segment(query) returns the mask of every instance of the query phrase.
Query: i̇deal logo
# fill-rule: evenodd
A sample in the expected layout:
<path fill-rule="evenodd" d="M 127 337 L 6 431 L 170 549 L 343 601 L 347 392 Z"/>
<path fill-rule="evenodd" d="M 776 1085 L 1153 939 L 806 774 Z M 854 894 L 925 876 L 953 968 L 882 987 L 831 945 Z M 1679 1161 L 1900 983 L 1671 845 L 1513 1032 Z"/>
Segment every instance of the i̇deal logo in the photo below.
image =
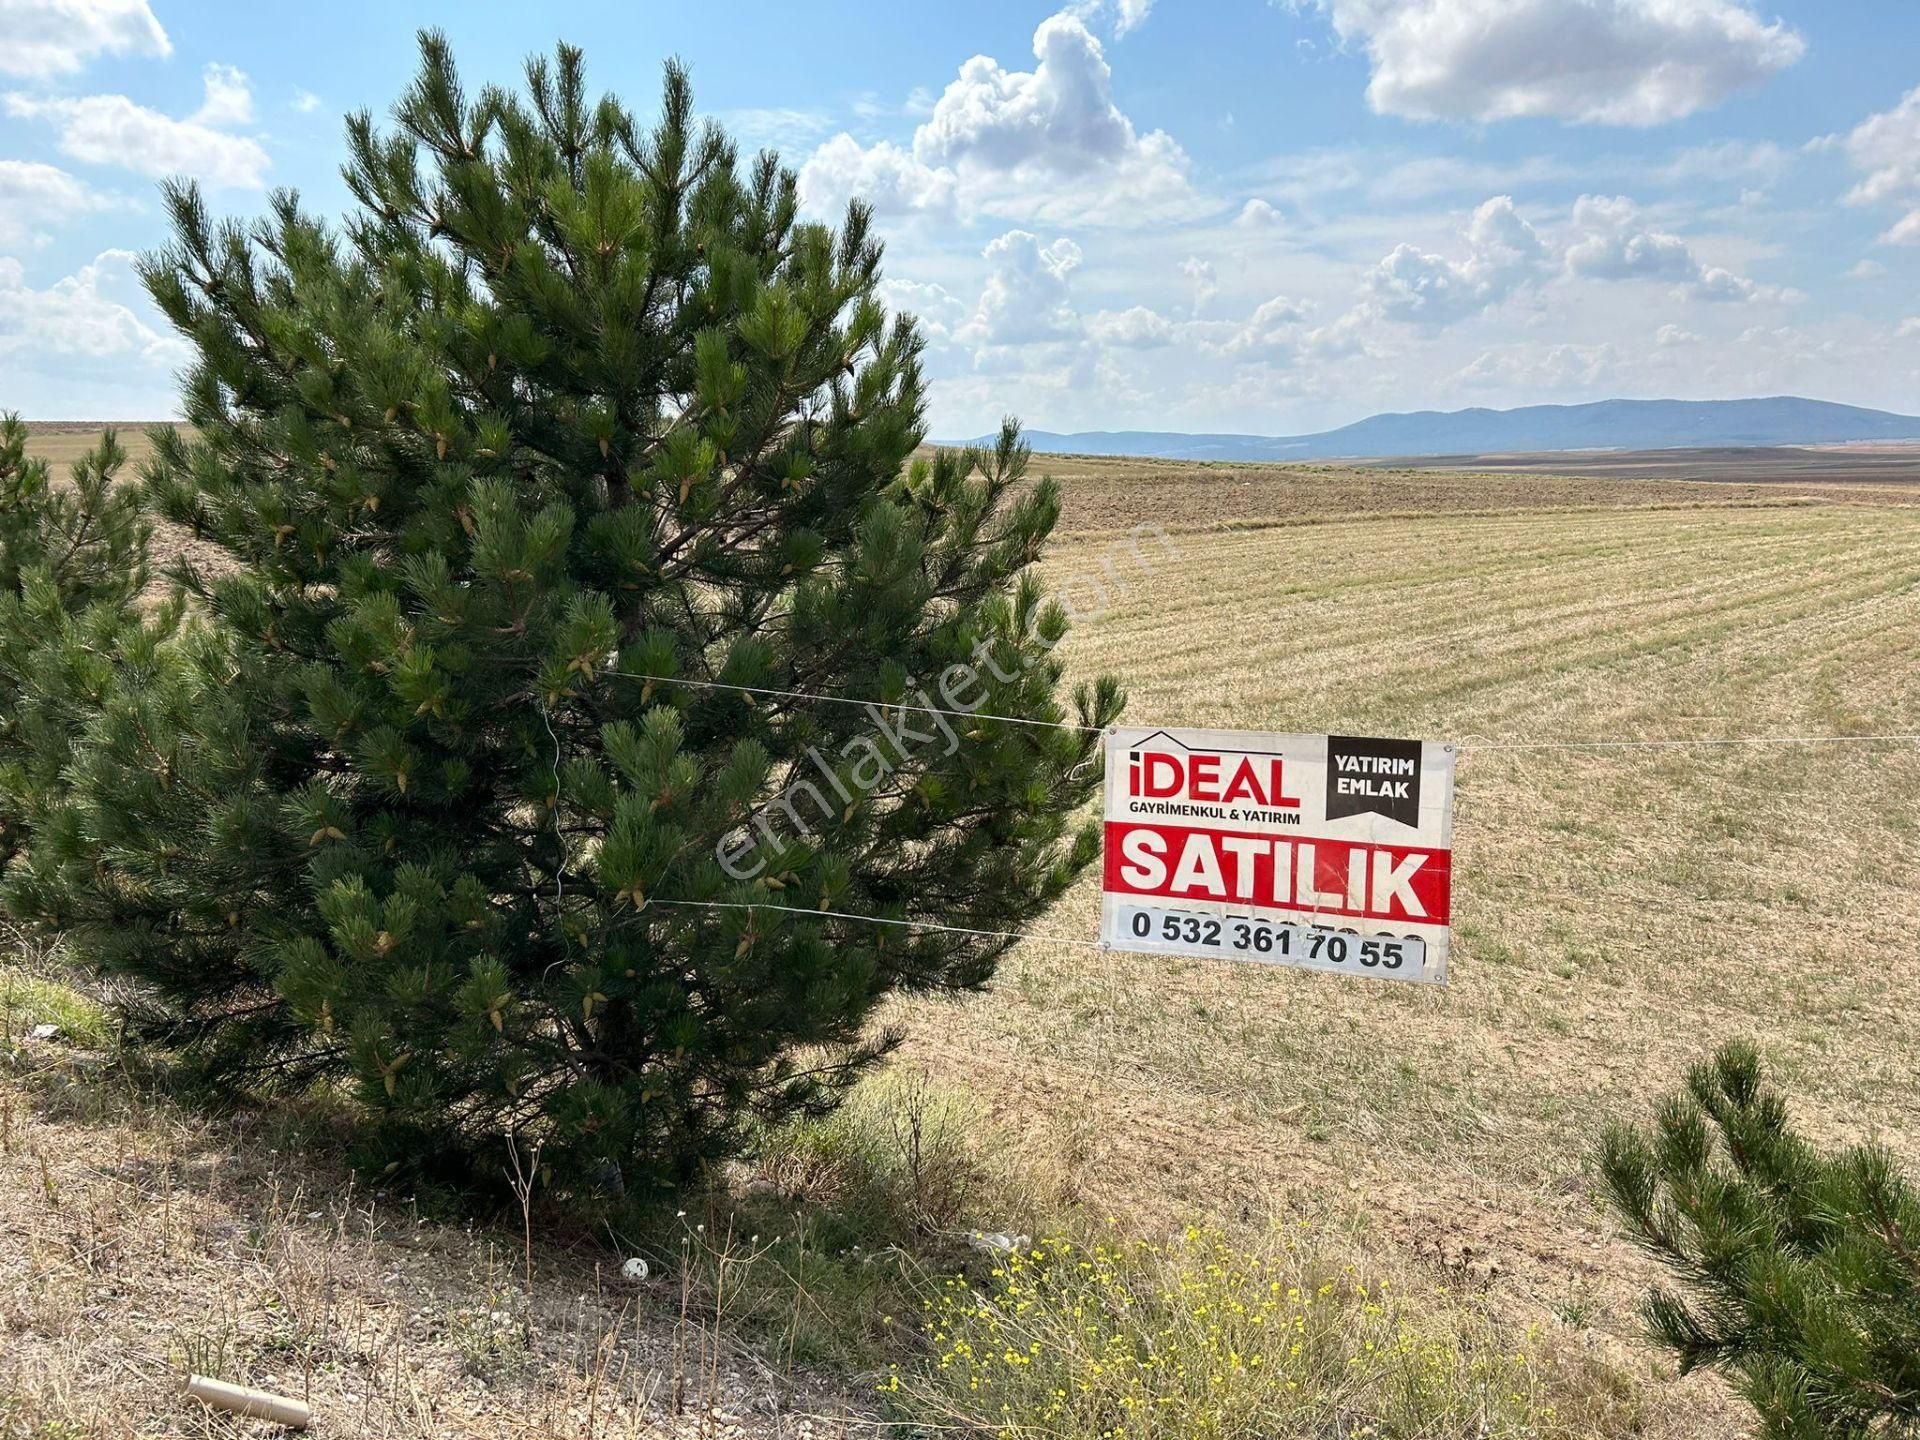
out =
<path fill-rule="evenodd" d="M 1288 760 L 1282 752 L 1192 748 L 1163 731 L 1149 736 L 1128 751 L 1127 796 L 1145 802 L 1185 802 L 1138 807 L 1156 813 L 1199 813 L 1205 808 L 1241 805 L 1279 812 L 1297 811 L 1303 802 L 1300 792 L 1288 789 Z M 1267 818 L 1283 823 L 1296 817 L 1275 814 Z"/>

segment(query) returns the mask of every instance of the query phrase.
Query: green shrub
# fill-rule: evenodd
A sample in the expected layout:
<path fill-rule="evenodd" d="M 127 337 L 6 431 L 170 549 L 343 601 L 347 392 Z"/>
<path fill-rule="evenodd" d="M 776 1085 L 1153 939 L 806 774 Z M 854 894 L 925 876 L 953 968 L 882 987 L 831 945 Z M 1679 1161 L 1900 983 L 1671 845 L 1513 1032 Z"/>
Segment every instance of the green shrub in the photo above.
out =
<path fill-rule="evenodd" d="M 912 458 L 924 435 L 919 333 L 878 303 L 880 248 L 857 204 L 838 230 L 798 220 L 795 177 L 768 154 L 744 165 L 722 132 L 695 126 L 685 75 L 669 66 L 661 121 L 647 131 L 614 99 L 588 96 L 577 50 L 529 65 L 524 93 L 463 89 L 443 40 L 431 34 L 392 134 L 352 117 L 346 178 L 358 208 L 335 230 L 282 194 L 261 223 L 214 225 L 191 186 L 168 189 L 175 244 L 143 265 L 149 292 L 196 352 L 182 402 L 189 429 L 160 435 L 147 483 L 159 511 L 227 555 L 220 574 L 176 567 L 197 618 L 163 649 L 115 672 L 6 892 L 13 912 L 59 926 L 87 962 L 140 985 L 132 1032 L 172 1046 L 223 1086 L 346 1080 L 372 1117 L 359 1156 L 376 1173 L 499 1182 L 509 1154 L 540 1154 L 537 1184 L 594 1200 L 654 1200 L 738 1148 L 744 1125 L 821 1112 L 896 1039 L 866 1023 L 889 991 L 980 986 L 1010 941 L 1097 857 L 1098 827 L 1068 820 L 1099 784 L 1097 733 L 1020 722 L 1109 723 L 1121 702 L 1110 681 L 1060 695 L 1063 610 L 1044 602 L 1030 568 L 1059 511 L 1055 486 L 1023 483 L 1026 453 L 1010 425 L 995 449 Z"/>
<path fill-rule="evenodd" d="M 1607 1133 L 1600 1160 L 1610 1195 L 1631 1236 L 1665 1263 L 1684 1286 L 1683 1293 L 1654 1289 L 1644 1312 L 1654 1336 L 1676 1355 L 1683 1373 L 1704 1367 L 1727 1373 L 1758 1412 L 1763 1434 L 1778 1440 L 1884 1440 L 1920 1434 L 1920 1197 L 1887 1152 L 1871 1145 L 1824 1154 L 1793 1133 L 1782 1094 L 1767 1086 L 1754 1048 L 1736 1042 L 1691 1071 L 1685 1091 L 1664 1102 L 1651 1133 L 1622 1125 Z"/>
<path fill-rule="evenodd" d="M 141 511 L 138 489 L 118 481 L 126 456 L 112 429 L 105 432 L 94 451 L 74 464 L 65 485 L 54 483 L 48 464 L 27 454 L 27 431 L 16 415 L 0 415 L 0 864 L 19 850 L 37 820 L 63 795 L 74 741 L 90 719 L 128 649 L 147 650 L 172 627 L 172 612 L 161 607 L 144 626 L 134 606 L 148 580 L 147 551 L 152 528 Z"/>

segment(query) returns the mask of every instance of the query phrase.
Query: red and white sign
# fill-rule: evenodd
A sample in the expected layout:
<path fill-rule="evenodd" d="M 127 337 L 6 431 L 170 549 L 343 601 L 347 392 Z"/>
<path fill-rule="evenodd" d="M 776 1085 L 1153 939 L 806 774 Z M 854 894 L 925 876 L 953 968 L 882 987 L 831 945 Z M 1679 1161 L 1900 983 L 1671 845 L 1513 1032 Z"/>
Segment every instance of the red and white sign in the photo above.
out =
<path fill-rule="evenodd" d="M 1450 901 L 1453 747 L 1424 741 L 1117 726 L 1107 732 L 1102 940 L 1112 949 L 1212 955 L 1390 978 L 1445 983 Z"/>

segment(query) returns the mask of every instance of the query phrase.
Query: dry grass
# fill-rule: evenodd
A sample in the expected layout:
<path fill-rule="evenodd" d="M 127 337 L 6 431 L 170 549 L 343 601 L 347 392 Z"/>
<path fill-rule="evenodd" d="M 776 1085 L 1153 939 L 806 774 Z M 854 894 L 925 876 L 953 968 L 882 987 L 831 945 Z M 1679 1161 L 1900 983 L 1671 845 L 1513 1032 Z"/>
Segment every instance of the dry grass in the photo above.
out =
<path fill-rule="evenodd" d="M 1579 476 L 1594 478 L 1694 480 L 1751 484 L 1863 486 L 1909 488 L 1920 482 L 1920 443 L 1892 441 L 1768 447 L 1735 446 L 1564 453 L 1510 453 L 1470 456 L 1424 456 L 1393 463 L 1432 470 L 1473 470 Z"/>
<path fill-rule="evenodd" d="M 1810 1129 L 1834 1139 L 1879 1138 L 1920 1162 L 1919 872 L 1911 862 L 1920 798 L 1920 747 L 1862 744 L 1626 751 L 1470 751 L 1459 772 L 1453 985 L 1440 993 L 1233 964 L 1120 956 L 1037 942 L 1017 948 L 988 994 L 962 1002 L 902 1001 L 890 1013 L 914 1034 L 909 1060 L 966 1079 L 1004 1120 L 1070 1160 L 1087 1203 L 1131 1216 L 1264 1223 L 1275 1214 L 1358 1216 L 1382 1247 L 1429 1259 L 1497 1295 L 1508 1314 L 1632 1340 L 1631 1305 L 1648 1272 L 1598 1208 L 1586 1158 L 1597 1127 L 1610 1116 L 1638 1115 L 1716 1040 L 1750 1034 L 1800 1094 Z M 1910 510 L 1809 505 L 1429 515 L 1189 537 L 1149 577 L 1117 565 L 1127 590 L 1069 641 L 1073 669 L 1118 671 L 1131 687 L 1130 715 L 1157 723 L 1531 741 L 1920 730 L 1920 674 L 1909 658 L 1920 615 L 1920 516 Z M 1657 1386 L 1647 1423 L 1656 1435 L 1734 1434 L 1741 1417 L 1713 1384 Z M 1090 540 L 1055 548 L 1048 565 L 1057 582 L 1099 572 L 1108 547 Z M 1098 899 L 1089 885 L 1049 916 L 1050 932 L 1093 935 Z M 1652 1356 L 1618 1348 L 1643 1373 Z"/>
<path fill-rule="evenodd" d="M 1600 1212 L 1586 1156 L 1602 1121 L 1643 1110 L 1718 1039 L 1749 1034 L 1797 1089 L 1808 1130 L 1835 1140 L 1876 1137 L 1919 1164 L 1920 935 L 1920 747 L 1864 745 L 1468 752 L 1460 768 L 1453 984 L 1442 993 L 1223 963 L 1116 956 L 1038 942 L 1017 947 L 986 995 L 891 1005 L 914 1036 L 904 1062 L 966 1091 L 1049 1177 L 1050 1191 L 1151 1233 L 1196 1221 L 1251 1235 L 1306 1218 L 1337 1230 L 1380 1267 L 1466 1298 L 1501 1324 L 1611 1365 L 1633 1382 L 1640 1435 L 1734 1436 L 1746 1418 L 1716 1381 L 1674 1381 L 1637 1341 L 1631 1306 L 1651 1273 Z M 1107 603 L 1068 643 L 1074 670 L 1120 672 L 1143 721 L 1512 741 L 1920 730 L 1920 675 L 1909 659 L 1920 612 L 1920 520 L 1906 491 L 1308 467 L 1206 467 L 1046 458 L 1068 482 L 1067 512 L 1047 569 L 1056 584 L 1104 571 Z M 130 1432 L 186 1425 L 155 1387 L 172 1351 L 222 1342 L 254 1378 L 323 1385 L 348 1434 L 571 1428 L 619 1305 L 553 1256 L 553 1337 L 527 1379 L 463 1380 L 457 1326 L 491 1310 L 487 1237 L 451 1234 L 341 1193 L 289 1204 L 303 1172 L 261 1140 L 131 1101 L 114 1116 L 76 1114 L 66 1081 L 4 1081 L 13 1162 L 0 1168 L 0 1387 L 21 1386 L 46 1415 L 111 1416 Z M 1179 558 L 1146 544 L 1151 575 L 1109 541 L 1144 520 L 1166 525 Z M 1097 897 L 1088 886 L 1048 917 L 1048 931 L 1091 936 Z M 661 1373 L 658 1305 L 626 1374 Z M 395 1272 L 433 1299 L 409 1308 L 383 1279 Z M 42 1198 L 41 1159 L 64 1200 Z"/>
<path fill-rule="evenodd" d="M 1166 1240 L 1044 1238 L 1005 1257 L 983 1281 L 951 1281 L 926 1304 L 922 1328 L 934 1351 L 931 1362 L 890 1376 L 888 1392 L 910 1396 L 923 1415 L 990 1431 L 1010 1421 L 1065 1440 L 1123 1436 L 1128 1440 L 1242 1440 L 1246 1437 L 1394 1437 L 1398 1440 L 1581 1440 L 1636 1433 L 1640 1402 L 1603 1361 L 1578 1344 L 1503 1324 L 1482 1298 L 1430 1280 L 1397 1283 L 1370 1260 L 1363 1269 L 1350 1238 L 1323 1234 L 1302 1223 L 1263 1235 L 1236 1238 L 1212 1227 L 1190 1226 Z"/>
<path fill-rule="evenodd" d="M 339 1166 L 325 1114 L 242 1112 L 216 1119 L 189 1113 L 146 1093 L 102 1054 L 24 1038 L 38 1021 L 85 1025 L 69 992 L 0 973 L 0 1438 L 30 1440 L 277 1433 L 218 1417 L 178 1393 L 187 1372 L 209 1374 L 309 1401 L 322 1434 L 376 1437 L 669 1437 L 840 1436 L 862 1421 L 841 1387 L 769 1362 L 736 1341 L 731 1317 L 715 1326 L 711 1296 L 662 1273 L 636 1287 L 618 1277 L 618 1254 L 579 1239 L 521 1246 L 515 1215 L 495 1225 L 458 1227 L 425 1219 L 406 1198 L 364 1190 Z"/>
<path fill-rule="evenodd" d="M 1437 515 L 1541 514 L 1587 509 L 1740 507 L 1749 505 L 1820 504 L 1920 505 L 1920 485 L 1821 482 L 1777 476 L 1743 482 L 1721 469 L 1705 480 L 1644 477 L 1598 470 L 1593 475 L 1528 473 L 1509 470 L 1447 471 L 1424 468 L 1341 464 L 1196 464 L 1154 460 L 1051 455 L 1034 457 L 1031 471 L 1057 476 L 1067 490 L 1059 536 L 1088 538 L 1121 533 L 1145 521 L 1178 533 L 1308 525 L 1362 517 L 1373 520 L 1416 519 Z"/>
<path fill-rule="evenodd" d="M 56 474 L 64 473 L 66 467 L 89 452 L 97 443 L 102 427 L 92 422 L 31 422 L 28 427 L 31 453 L 46 460 L 54 467 Z M 142 422 L 122 422 L 115 426 L 119 440 L 128 453 L 130 468 L 134 468 L 152 452 L 147 433 L 148 425 Z"/>
<path fill-rule="evenodd" d="M 1597 457 L 1591 474 L 1523 472 L 1506 467 L 1481 471 L 1448 471 L 1410 465 L 1192 463 L 1132 458 L 1045 455 L 1033 457 L 1031 472 L 1060 478 L 1066 488 L 1066 502 L 1058 534 L 1061 539 L 1117 534 L 1145 521 L 1176 531 L 1249 529 L 1353 518 L 1414 518 L 1430 515 L 1632 508 L 1820 504 L 1920 505 L 1920 485 L 1870 482 L 1881 473 L 1835 466 L 1832 474 L 1791 472 L 1743 481 L 1728 464 L 1703 468 L 1700 479 L 1678 479 L 1669 470 L 1642 476 L 1610 457 Z M 33 452 L 53 462 L 57 473 L 90 450 L 100 428 L 87 422 L 38 422 L 29 426 Z M 117 430 L 133 471 L 151 452 L 146 425 L 128 422 Z"/>

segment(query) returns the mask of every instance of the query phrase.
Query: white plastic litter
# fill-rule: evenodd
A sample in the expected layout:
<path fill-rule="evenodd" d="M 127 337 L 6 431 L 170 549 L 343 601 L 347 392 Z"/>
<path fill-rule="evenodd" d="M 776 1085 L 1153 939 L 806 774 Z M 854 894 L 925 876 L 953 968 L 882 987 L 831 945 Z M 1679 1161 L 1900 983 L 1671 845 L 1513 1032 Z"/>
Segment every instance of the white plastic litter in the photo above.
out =
<path fill-rule="evenodd" d="M 970 1242 L 975 1249 L 992 1256 L 1004 1256 L 1031 1246 L 1031 1238 L 1026 1235 L 1014 1235 L 1001 1232 L 991 1232 L 975 1231 L 970 1237 Z"/>

